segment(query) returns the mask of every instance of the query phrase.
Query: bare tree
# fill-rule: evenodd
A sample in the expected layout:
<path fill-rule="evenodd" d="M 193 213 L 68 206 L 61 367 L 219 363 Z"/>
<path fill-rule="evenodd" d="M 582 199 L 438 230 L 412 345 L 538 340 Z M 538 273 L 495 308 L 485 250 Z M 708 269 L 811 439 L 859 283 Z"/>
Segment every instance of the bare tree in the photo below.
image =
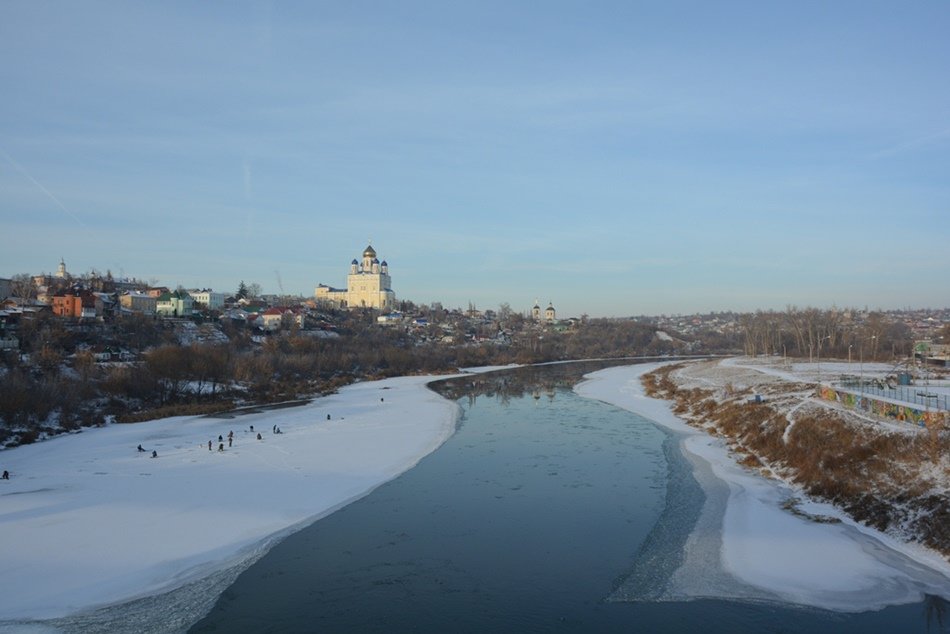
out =
<path fill-rule="evenodd" d="M 33 277 L 26 273 L 15 274 L 11 279 L 11 290 L 13 297 L 24 299 L 35 299 L 37 296 L 37 287 Z"/>

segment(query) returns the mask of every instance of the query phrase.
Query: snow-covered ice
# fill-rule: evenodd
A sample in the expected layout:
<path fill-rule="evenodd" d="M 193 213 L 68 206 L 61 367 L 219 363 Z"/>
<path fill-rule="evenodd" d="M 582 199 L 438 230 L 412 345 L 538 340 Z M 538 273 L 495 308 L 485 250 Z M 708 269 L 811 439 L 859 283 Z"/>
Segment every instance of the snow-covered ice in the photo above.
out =
<path fill-rule="evenodd" d="M 130 425 L 113 425 L 0 452 L 0 468 L 10 470 L 12 478 L 0 485 L 0 622 L 56 618 L 159 593 L 212 575 L 257 556 L 282 536 L 332 512 L 413 466 L 452 435 L 459 407 L 424 387 L 433 377 L 407 377 L 356 384 L 307 405 L 224 418 L 180 417 Z M 645 397 L 638 377 L 656 364 L 602 370 L 577 387 L 578 393 L 639 413 L 676 432 L 702 486 L 728 491 L 706 500 L 728 499 L 720 508 L 703 509 L 716 525 L 715 533 L 691 536 L 668 598 L 750 596 L 709 580 L 731 579 L 758 592 L 754 597 L 848 611 L 862 610 L 916 600 L 924 593 L 950 595 L 950 566 L 936 554 L 894 540 L 844 519 L 841 524 L 817 524 L 782 509 L 780 503 L 797 492 L 736 466 L 723 442 L 697 430 L 673 415 L 667 402 Z M 811 513 L 837 514 L 831 507 L 807 502 L 801 508 Z M 227 447 L 228 431 L 234 431 L 234 446 Z M 217 452 L 219 434 L 226 450 Z"/>
<path fill-rule="evenodd" d="M 809 513 L 837 517 L 841 523 L 819 523 L 781 508 L 784 501 L 802 494 L 777 481 L 767 479 L 738 465 L 731 457 L 726 443 L 690 426 L 673 414 L 668 402 L 646 397 L 639 376 L 658 367 L 656 363 L 614 368 L 593 373 L 575 389 L 578 393 L 638 413 L 680 435 L 681 446 L 695 466 L 694 475 L 707 492 L 724 483 L 728 488 L 727 496 L 707 495 L 707 505 L 721 504 L 716 500 L 726 499 L 721 508 L 704 509 L 704 516 L 714 515 L 713 534 L 694 534 L 688 539 L 682 567 L 675 573 L 667 599 L 710 597 L 770 600 L 841 611 L 856 612 L 920 600 L 927 593 L 950 598 L 950 563 L 932 551 L 896 540 L 854 522 L 829 505 L 811 502 L 799 507 Z M 738 584 L 722 583 L 724 578 Z M 710 562 L 719 567 L 711 571 Z"/>
<path fill-rule="evenodd" d="M 439 446 L 453 433 L 458 407 L 425 387 L 434 377 L 405 377 L 357 384 L 306 405 L 226 418 L 178 417 L 137 424 L 108 426 L 0 452 L 0 468 L 9 470 L 11 478 L 0 485 L 0 621 L 53 618 L 168 590 L 260 553 L 278 536 L 316 520 L 402 473 Z M 228 447 L 228 432 L 234 431 L 234 446 Z M 221 435 L 225 451 L 217 451 Z M 283 433 L 273 434 L 275 424 Z"/>

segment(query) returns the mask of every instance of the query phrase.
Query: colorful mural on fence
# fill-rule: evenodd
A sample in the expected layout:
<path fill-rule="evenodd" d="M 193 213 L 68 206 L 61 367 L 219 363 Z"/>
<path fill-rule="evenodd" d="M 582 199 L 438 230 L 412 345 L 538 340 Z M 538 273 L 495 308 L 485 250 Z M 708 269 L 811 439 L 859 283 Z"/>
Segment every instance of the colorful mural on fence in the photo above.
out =
<path fill-rule="evenodd" d="M 824 400 L 839 402 L 845 407 L 921 426 L 926 426 L 936 424 L 948 425 L 948 416 L 947 412 L 921 410 L 910 406 L 897 404 L 872 398 L 866 395 L 856 394 L 837 390 L 828 386 L 819 386 L 818 391 L 818 397 Z"/>

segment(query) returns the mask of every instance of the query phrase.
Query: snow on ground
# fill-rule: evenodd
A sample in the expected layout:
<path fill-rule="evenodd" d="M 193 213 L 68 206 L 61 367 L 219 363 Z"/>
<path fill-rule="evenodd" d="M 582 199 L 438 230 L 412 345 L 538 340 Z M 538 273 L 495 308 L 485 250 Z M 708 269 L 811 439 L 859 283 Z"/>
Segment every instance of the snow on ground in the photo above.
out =
<path fill-rule="evenodd" d="M 270 410 L 228 418 L 178 417 L 131 425 L 113 425 L 0 452 L 1 467 L 11 473 L 11 479 L 0 483 L 0 620 L 53 618 L 164 591 L 232 565 L 254 555 L 292 528 L 299 528 L 361 496 L 403 472 L 441 445 L 453 433 L 458 407 L 424 387 L 433 377 L 405 377 L 357 384 L 304 406 Z M 228 447 L 228 433 L 234 431 L 233 446 Z M 217 451 L 221 435 L 225 451 Z"/>
<path fill-rule="evenodd" d="M 410 468 L 452 435 L 458 407 L 424 387 L 434 377 L 408 377 L 356 384 L 305 406 L 269 410 L 227 418 L 179 417 L 131 425 L 114 425 L 0 452 L 1 467 L 12 474 L 0 486 L 0 621 L 54 618 L 165 591 L 252 558 L 283 535 L 331 512 Z M 671 597 L 731 596 L 709 580 L 708 561 L 719 561 L 720 573 L 761 590 L 763 597 L 840 610 L 863 610 L 917 599 L 925 592 L 948 596 L 950 568 L 941 558 L 844 520 L 840 525 L 818 524 L 779 508 L 795 491 L 736 466 L 723 442 L 698 431 L 673 415 L 667 402 L 645 397 L 638 377 L 656 364 L 602 370 L 577 387 L 578 393 L 637 412 L 681 435 L 683 450 L 696 466 L 696 477 L 704 487 L 728 485 L 727 503 L 711 511 L 718 513 L 716 536 L 698 535 L 691 539 Z M 738 383 L 757 375 L 764 382 L 782 379 L 735 363 L 697 369 L 693 381 L 706 386 L 717 384 L 723 372 Z M 831 506 L 807 504 L 807 512 L 841 516 Z M 234 431 L 234 446 L 228 447 L 228 432 Z M 217 451 L 220 435 L 226 450 Z"/>
<path fill-rule="evenodd" d="M 470 367 L 461 369 L 461 372 L 468 373 L 484 373 L 501 370 L 507 370 L 514 369 L 521 366 L 513 363 L 506 365 L 486 366 Z"/>
<path fill-rule="evenodd" d="M 681 436 L 681 447 L 694 466 L 694 475 L 707 493 L 707 506 L 720 504 L 717 500 L 725 496 L 724 506 L 703 509 L 714 516 L 712 534 L 693 534 L 688 541 L 682 566 L 672 577 L 675 586 L 668 590 L 668 599 L 681 599 L 706 597 L 775 600 L 827 609 L 851 612 L 878 609 L 888 605 L 918 601 L 927 593 L 950 598 L 950 564 L 936 553 L 916 546 L 902 543 L 854 522 L 827 504 L 807 503 L 799 508 L 809 513 L 838 517 L 840 524 L 819 523 L 781 508 L 784 501 L 802 494 L 781 483 L 763 477 L 736 464 L 723 440 L 691 427 L 672 413 L 669 402 L 645 397 L 639 376 L 656 368 L 659 363 L 607 369 L 591 374 L 576 389 L 579 394 L 636 412 Z M 714 487 L 728 485 L 728 496 L 711 495 Z M 737 587 L 758 591 L 735 590 L 721 579 L 739 581 Z M 742 379 L 743 374 L 731 372 L 727 363 L 725 369 L 731 379 Z M 700 375 L 698 381 L 710 380 Z"/>

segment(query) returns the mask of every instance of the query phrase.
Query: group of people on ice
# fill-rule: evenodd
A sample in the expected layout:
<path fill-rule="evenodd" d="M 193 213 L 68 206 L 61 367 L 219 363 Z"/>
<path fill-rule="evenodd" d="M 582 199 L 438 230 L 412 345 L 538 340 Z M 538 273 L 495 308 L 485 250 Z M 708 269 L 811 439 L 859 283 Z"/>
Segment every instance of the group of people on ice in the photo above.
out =
<path fill-rule="evenodd" d="M 223 435 L 218 435 L 218 451 L 222 453 L 225 449 L 224 444 L 225 439 Z M 234 437 L 233 430 L 228 433 L 227 438 L 228 448 L 232 448 Z M 280 427 L 275 424 L 272 428 L 272 434 L 282 434 Z M 207 445 L 209 451 L 213 451 L 213 440 L 208 440 Z M 137 452 L 147 452 L 140 443 L 137 448 Z M 151 458 L 158 458 L 157 451 L 152 450 Z M 259 431 L 256 435 L 256 440 L 264 440 Z M 254 426 L 250 424 L 249 431 L 254 434 Z M 8 479 L 8 474 L 4 470 L 4 479 Z"/>
<path fill-rule="evenodd" d="M 224 449 L 224 438 L 221 434 L 218 437 L 218 451 L 223 453 Z M 234 435 L 233 430 L 228 432 L 227 440 L 229 449 L 232 445 Z M 209 439 L 208 444 L 208 450 L 212 452 L 213 441 Z"/>

